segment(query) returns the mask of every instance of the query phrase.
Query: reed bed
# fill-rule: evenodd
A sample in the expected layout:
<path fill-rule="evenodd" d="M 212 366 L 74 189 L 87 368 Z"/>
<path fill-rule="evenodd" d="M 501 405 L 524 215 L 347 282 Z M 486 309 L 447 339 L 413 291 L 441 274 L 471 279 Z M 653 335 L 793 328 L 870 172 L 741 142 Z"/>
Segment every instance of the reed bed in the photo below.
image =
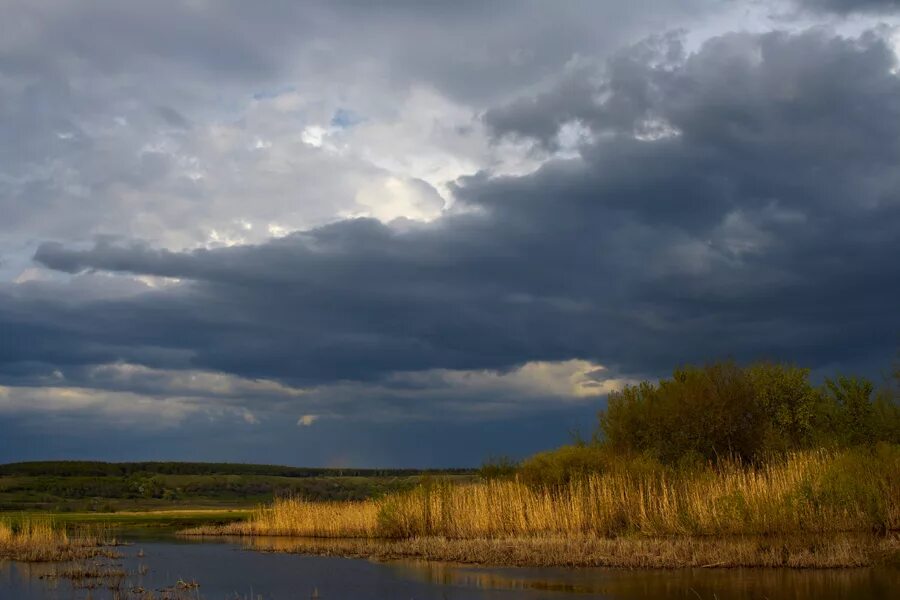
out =
<path fill-rule="evenodd" d="M 726 461 L 704 469 L 682 472 L 663 469 L 619 470 L 576 478 L 561 486 L 530 486 L 516 479 L 457 485 L 437 481 L 423 484 L 414 490 L 368 501 L 315 503 L 297 499 L 282 499 L 256 512 L 249 521 L 213 528 L 199 528 L 188 533 L 295 536 L 326 538 L 371 538 L 406 539 L 431 536 L 447 539 L 516 539 L 546 537 L 612 538 L 622 536 L 714 536 L 900 531 L 900 448 L 886 444 L 873 451 L 814 451 L 792 454 L 757 467 Z"/>
<path fill-rule="evenodd" d="M 380 537 L 378 529 L 378 514 L 381 509 L 380 503 L 372 500 L 339 502 L 315 502 L 294 498 L 275 499 L 273 506 L 258 509 L 247 521 L 237 522 L 215 528 L 201 527 L 189 530 L 197 534 L 227 532 L 234 535 L 255 535 L 298 536 L 324 538 L 369 538 Z"/>
<path fill-rule="evenodd" d="M 63 528 L 56 526 L 49 517 L 8 517 L 0 520 L 0 559 L 7 559 L 30 562 L 66 561 L 99 556 L 111 556 L 115 555 L 107 547 L 107 542 L 93 536 L 83 535 L 72 537 Z"/>
<path fill-rule="evenodd" d="M 422 487 L 411 493 L 389 497 L 382 502 L 378 517 L 378 530 L 386 537 L 440 536 L 455 539 L 519 537 L 568 534 L 610 537 L 631 533 L 649 536 L 684 535 L 728 535 L 889 530 L 900 529 L 900 453 L 869 461 L 822 451 L 794 455 L 755 469 L 733 462 L 723 462 L 716 467 L 686 474 L 663 471 L 634 474 L 624 472 L 586 476 L 557 487 L 532 487 L 516 481 L 494 481 L 468 486 L 435 485 Z"/>

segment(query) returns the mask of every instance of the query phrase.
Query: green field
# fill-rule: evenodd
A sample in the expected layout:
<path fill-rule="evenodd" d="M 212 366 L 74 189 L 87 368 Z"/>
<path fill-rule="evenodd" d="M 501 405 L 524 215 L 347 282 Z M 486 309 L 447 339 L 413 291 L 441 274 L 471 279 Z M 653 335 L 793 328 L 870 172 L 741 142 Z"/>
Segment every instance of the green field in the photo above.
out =
<path fill-rule="evenodd" d="M 223 509 L 245 509 L 269 502 L 276 496 L 298 496 L 314 500 L 353 500 L 369 498 L 414 487 L 424 478 L 438 476 L 455 480 L 466 480 L 473 475 L 466 470 L 434 471 L 375 469 L 311 469 L 265 465 L 216 463 L 117 463 L 58 461 L 0 465 L 0 512 L 49 512 L 77 515 L 79 520 L 85 520 L 84 515 L 131 512 L 162 511 L 208 509 L 220 516 Z"/>
<path fill-rule="evenodd" d="M 199 526 L 222 525 L 248 518 L 251 514 L 251 509 L 237 508 L 211 509 L 151 510 L 112 512 L 65 512 L 29 511 L 0 513 L 0 521 L 15 522 L 46 518 L 49 516 L 52 522 L 71 531 L 85 530 L 124 531 L 135 533 L 171 532 Z"/>

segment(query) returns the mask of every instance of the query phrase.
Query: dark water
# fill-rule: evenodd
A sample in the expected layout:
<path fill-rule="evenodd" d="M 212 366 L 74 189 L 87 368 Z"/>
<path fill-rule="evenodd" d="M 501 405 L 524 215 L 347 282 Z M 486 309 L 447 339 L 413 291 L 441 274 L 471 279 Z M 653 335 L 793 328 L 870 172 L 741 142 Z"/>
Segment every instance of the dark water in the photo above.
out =
<path fill-rule="evenodd" d="M 635 571 L 608 569 L 537 569 L 464 567 L 437 563 L 396 562 L 380 563 L 358 559 L 255 552 L 232 543 L 138 540 L 132 545 L 121 547 L 122 559 L 101 562 L 117 571 L 119 598 L 135 598 L 123 592 L 138 588 L 156 593 L 160 598 L 179 581 L 199 583 L 199 587 L 168 592 L 179 599 L 231 600 L 235 598 L 273 600 L 320 598 L 324 600 L 424 600 L 604 598 L 622 600 L 660 598 L 715 599 L 754 598 L 810 600 L 848 598 L 864 600 L 900 598 L 900 569 L 862 569 L 810 571 L 735 569 Z M 0 600 L 98 600 L 116 597 L 100 579 L 94 589 L 76 589 L 69 579 L 52 576 L 66 567 L 58 565 L 32 565 L 0 562 Z"/>

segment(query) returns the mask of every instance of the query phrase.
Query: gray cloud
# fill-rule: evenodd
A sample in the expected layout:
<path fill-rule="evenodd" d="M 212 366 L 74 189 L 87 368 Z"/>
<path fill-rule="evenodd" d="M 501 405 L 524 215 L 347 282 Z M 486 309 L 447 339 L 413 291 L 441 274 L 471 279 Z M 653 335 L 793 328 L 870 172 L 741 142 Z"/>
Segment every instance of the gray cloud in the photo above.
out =
<path fill-rule="evenodd" d="M 892 12 L 900 9 L 900 1 L 896 0 L 793 0 L 798 4 L 806 8 L 813 10 L 831 11 L 837 13 L 845 14 L 853 12 L 881 12 L 883 13 Z"/>
<path fill-rule="evenodd" d="M 0 149 L 0 413 L 0 420 L 39 430 L 73 420 L 137 424 L 159 404 L 175 422 L 224 417 L 202 431 L 254 426 L 261 449 L 267 432 L 318 438 L 322 430 L 363 438 L 400 417 L 428 420 L 492 422 L 503 414 L 533 424 L 543 418 L 562 423 L 596 401 L 529 378 L 544 365 L 604 365 L 601 380 L 660 375 L 678 363 L 722 357 L 790 359 L 823 371 L 838 366 L 874 374 L 900 345 L 900 267 L 890 258 L 900 254 L 900 79 L 887 28 L 842 36 L 832 31 L 727 33 L 698 44 L 674 32 L 632 43 L 636 36 L 722 15 L 707 2 L 646 3 L 423 5 L 419 3 L 270 3 L 264 12 L 243 3 L 219 4 L 214 11 L 177 2 L 129 9 L 98 2 L 76 7 L 37 2 L 11 4 L 0 32 L 0 122 Z M 59 417 L 40 425 L 29 406 Z M 302 415 L 317 415 L 308 428 L 295 426 Z M 361 457 L 377 454 L 373 437 Z"/>
<path fill-rule="evenodd" d="M 159 347 L 189 352 L 193 366 L 302 383 L 379 378 L 397 370 L 503 368 L 529 361 L 584 357 L 634 373 L 653 372 L 680 361 L 725 355 L 781 357 L 816 364 L 890 356 L 900 325 L 891 307 L 899 291 L 897 265 L 883 258 L 900 252 L 900 203 L 895 165 L 900 157 L 900 86 L 891 49 L 873 33 L 850 40 L 812 31 L 804 34 L 729 35 L 709 41 L 701 50 L 666 67 L 651 67 L 651 56 L 627 61 L 642 89 L 653 89 L 633 115 L 621 116 L 616 107 L 629 103 L 633 88 L 611 86 L 589 126 L 602 136 L 581 148 L 581 158 L 551 162 L 531 175 L 463 178 L 455 188 L 460 200 L 479 211 L 446 216 L 433 223 L 400 230 L 372 220 L 345 221 L 256 245 L 181 253 L 106 241 L 80 251 L 47 242 L 34 257 L 48 268 L 74 273 L 89 269 L 183 279 L 182 286 L 128 298 L 80 305 L 65 314 L 53 305 L 40 312 L 18 304 L 12 331 L 30 342 L 14 352 L 17 359 L 48 363 L 42 339 L 48 335 L 70 361 L 136 360 L 140 348 Z M 635 137 L 635 123 L 651 115 L 674 132 L 652 140 Z"/>

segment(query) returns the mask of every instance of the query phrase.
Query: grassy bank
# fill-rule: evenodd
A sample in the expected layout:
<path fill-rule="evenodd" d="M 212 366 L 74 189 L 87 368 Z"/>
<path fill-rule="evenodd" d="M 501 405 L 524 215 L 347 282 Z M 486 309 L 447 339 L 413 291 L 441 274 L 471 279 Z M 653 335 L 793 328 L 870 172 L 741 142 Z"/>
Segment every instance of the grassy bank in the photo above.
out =
<path fill-rule="evenodd" d="M 644 537 L 601 538 L 590 536 L 552 536 L 493 539 L 451 539 L 440 537 L 421 537 L 399 540 L 275 537 L 244 537 L 243 544 L 254 550 L 389 560 L 412 559 L 468 564 L 527 567 L 699 568 L 774 567 L 799 568 L 845 568 L 900 564 L 900 540 L 897 536 L 845 535 L 826 536 L 809 534 L 789 536 L 685 537 L 648 538 Z"/>
<path fill-rule="evenodd" d="M 315 502 L 285 498 L 253 513 L 250 519 L 216 527 L 196 528 L 188 533 L 253 536 L 283 536 L 393 540 L 374 555 L 413 555 L 516 564 L 564 564 L 571 559 L 579 564 L 660 565 L 696 565 L 723 553 L 729 564 L 820 566 L 853 566 L 870 562 L 879 551 L 895 552 L 895 539 L 887 533 L 900 530 L 900 445 L 880 444 L 876 448 L 792 453 L 755 467 L 727 461 L 688 470 L 675 470 L 638 462 L 622 463 L 621 468 L 574 478 L 559 486 L 530 485 L 517 478 L 460 485 L 437 481 L 378 499 L 354 502 Z M 860 534 L 847 539 L 837 535 L 849 533 Z M 573 554 L 571 543 L 582 550 Z"/>
<path fill-rule="evenodd" d="M 101 529 L 117 532 L 126 531 L 130 533 L 143 532 L 169 532 L 192 527 L 221 525 L 249 518 L 253 513 L 253 509 L 186 509 L 131 511 L 124 511 L 111 513 L 99 512 L 74 512 L 54 513 L 27 511 L 7 514 L 22 518 L 40 519 L 52 518 L 53 523 L 68 530 Z"/>

